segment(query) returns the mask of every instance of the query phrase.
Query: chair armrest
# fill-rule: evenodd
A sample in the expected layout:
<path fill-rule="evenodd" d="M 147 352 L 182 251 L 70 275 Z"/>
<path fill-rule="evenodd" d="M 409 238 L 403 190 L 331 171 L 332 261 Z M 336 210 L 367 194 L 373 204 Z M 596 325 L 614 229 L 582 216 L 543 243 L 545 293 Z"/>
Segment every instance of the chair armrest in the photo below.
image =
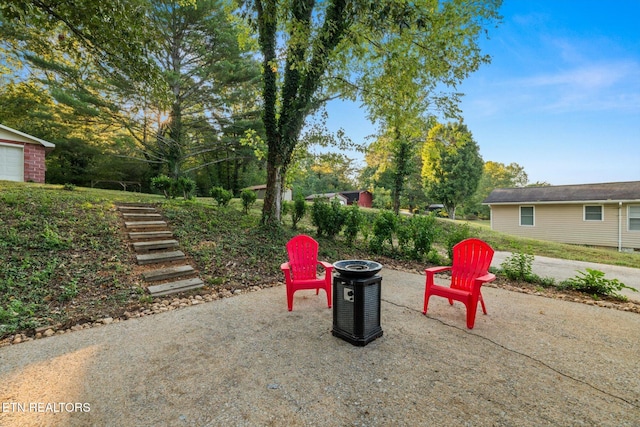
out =
<path fill-rule="evenodd" d="M 481 284 L 490 282 L 496 279 L 496 278 L 495 274 L 491 273 L 487 273 L 487 274 L 482 276 L 475 279 L 476 282 L 481 283 Z"/>
<path fill-rule="evenodd" d="M 425 269 L 426 279 L 426 287 L 427 289 L 434 285 L 435 280 L 434 279 L 436 273 L 438 273 L 451 270 L 453 268 L 450 266 L 441 266 L 437 267 L 434 267 Z"/>
<path fill-rule="evenodd" d="M 318 261 L 318 264 L 322 265 L 324 267 L 325 271 L 325 280 L 327 280 L 327 283 L 330 283 L 332 279 L 332 272 L 334 267 L 333 264 L 326 262 L 322 261 Z"/>
<path fill-rule="evenodd" d="M 283 271 L 285 278 L 285 282 L 288 286 L 292 281 L 291 272 L 291 268 L 289 262 L 286 262 L 281 264 L 281 270 Z"/>
<path fill-rule="evenodd" d="M 425 269 L 425 274 L 434 274 L 439 273 L 445 271 L 451 270 L 453 268 L 450 266 L 437 266 L 439 267 L 434 267 Z"/>

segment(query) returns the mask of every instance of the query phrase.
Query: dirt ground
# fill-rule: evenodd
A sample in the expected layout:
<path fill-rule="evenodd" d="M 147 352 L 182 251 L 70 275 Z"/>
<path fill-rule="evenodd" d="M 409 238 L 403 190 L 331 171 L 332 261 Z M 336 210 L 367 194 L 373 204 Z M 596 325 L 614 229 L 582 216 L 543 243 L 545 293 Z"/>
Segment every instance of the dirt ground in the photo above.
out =
<path fill-rule="evenodd" d="M 467 330 L 463 305 L 449 306 L 445 299 L 432 298 L 428 315 L 421 315 L 424 276 L 385 269 L 382 273 L 381 325 L 385 335 L 361 348 L 331 335 L 333 310 L 327 309 L 325 296 L 303 291 L 296 293 L 293 312 L 287 312 L 284 286 L 274 287 L 177 310 L 0 348 L 0 426 L 399 426 L 462 425 L 477 426 L 640 426 L 640 314 L 542 297 L 490 287 L 482 288 L 489 315 L 478 314 L 474 330 Z"/>

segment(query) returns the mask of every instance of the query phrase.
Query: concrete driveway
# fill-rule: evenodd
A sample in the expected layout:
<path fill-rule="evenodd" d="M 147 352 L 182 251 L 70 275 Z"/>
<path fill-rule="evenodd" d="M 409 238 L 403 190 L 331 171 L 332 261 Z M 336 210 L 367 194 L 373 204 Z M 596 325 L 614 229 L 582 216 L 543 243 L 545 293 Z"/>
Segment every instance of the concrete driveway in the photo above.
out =
<path fill-rule="evenodd" d="M 640 257 L 639 258 L 639 268 L 634 268 L 608 265 L 591 262 L 575 261 L 537 256 L 535 256 L 532 266 L 533 273 L 541 277 L 550 277 L 559 281 L 568 279 L 577 275 L 577 271 L 586 271 L 586 268 L 598 270 L 605 273 L 605 278 L 612 279 L 617 279 L 626 285 L 637 289 L 639 292 L 635 292 L 628 289 L 623 289 L 620 293 L 626 296 L 631 300 L 640 302 Z M 491 265 L 496 268 L 500 268 L 501 263 L 513 253 L 496 251 Z"/>

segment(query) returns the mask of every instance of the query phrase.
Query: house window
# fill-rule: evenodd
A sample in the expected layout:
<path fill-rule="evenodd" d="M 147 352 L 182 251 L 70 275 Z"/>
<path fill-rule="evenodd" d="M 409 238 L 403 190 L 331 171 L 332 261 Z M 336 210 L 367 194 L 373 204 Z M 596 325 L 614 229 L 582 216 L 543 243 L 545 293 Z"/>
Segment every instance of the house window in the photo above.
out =
<path fill-rule="evenodd" d="M 629 224 L 628 229 L 631 231 L 640 231 L 640 205 L 634 205 L 628 207 L 628 214 Z"/>
<path fill-rule="evenodd" d="M 586 205 L 584 207 L 584 221 L 603 221 L 603 207 L 599 205 L 594 205 L 590 206 Z"/>
<path fill-rule="evenodd" d="M 520 225 L 523 226 L 534 226 L 534 207 L 532 206 L 521 206 L 520 209 Z"/>

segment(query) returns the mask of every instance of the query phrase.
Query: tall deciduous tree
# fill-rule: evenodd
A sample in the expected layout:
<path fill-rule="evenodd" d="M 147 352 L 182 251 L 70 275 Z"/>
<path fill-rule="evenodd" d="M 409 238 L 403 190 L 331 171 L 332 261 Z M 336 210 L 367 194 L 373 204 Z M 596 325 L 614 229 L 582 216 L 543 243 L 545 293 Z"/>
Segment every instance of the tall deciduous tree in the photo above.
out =
<path fill-rule="evenodd" d="M 476 192 L 483 170 L 483 160 L 479 153 L 479 148 L 471 133 L 463 123 L 449 123 L 445 125 L 439 124 L 431 129 L 423 149 L 423 166 L 422 175 L 427 196 L 432 200 L 443 204 L 450 218 L 455 219 L 456 208 L 470 198 Z"/>
<path fill-rule="evenodd" d="M 481 204 L 484 199 L 496 188 L 523 187 L 527 185 L 528 181 L 528 177 L 523 167 L 516 163 L 511 163 L 507 165 L 499 162 L 489 161 L 484 163 L 482 176 L 479 183 L 478 188 L 472 199 L 469 207 L 473 212 L 485 217 L 489 217 L 489 207 Z M 466 205 L 464 211 L 469 211 Z"/>
<path fill-rule="evenodd" d="M 415 70 L 422 86 L 429 89 L 431 103 L 437 109 L 457 105 L 458 94 L 448 92 L 435 96 L 435 89 L 440 84 L 455 86 L 473 67 L 460 67 L 460 61 L 468 56 L 481 63 L 477 38 L 486 22 L 496 20 L 500 0 L 472 2 L 461 0 L 444 1 L 428 0 L 409 2 L 398 0 L 328 0 L 322 3 L 311 0 L 295 0 L 284 2 L 273 0 L 246 0 L 246 13 L 257 23 L 260 49 L 263 57 L 263 118 L 268 146 L 267 167 L 267 190 L 263 211 L 263 223 L 279 223 L 283 179 L 307 116 L 324 101 L 334 96 L 342 95 L 354 99 L 364 94 L 371 79 L 366 79 L 366 71 L 381 64 L 394 64 L 395 70 Z"/>

